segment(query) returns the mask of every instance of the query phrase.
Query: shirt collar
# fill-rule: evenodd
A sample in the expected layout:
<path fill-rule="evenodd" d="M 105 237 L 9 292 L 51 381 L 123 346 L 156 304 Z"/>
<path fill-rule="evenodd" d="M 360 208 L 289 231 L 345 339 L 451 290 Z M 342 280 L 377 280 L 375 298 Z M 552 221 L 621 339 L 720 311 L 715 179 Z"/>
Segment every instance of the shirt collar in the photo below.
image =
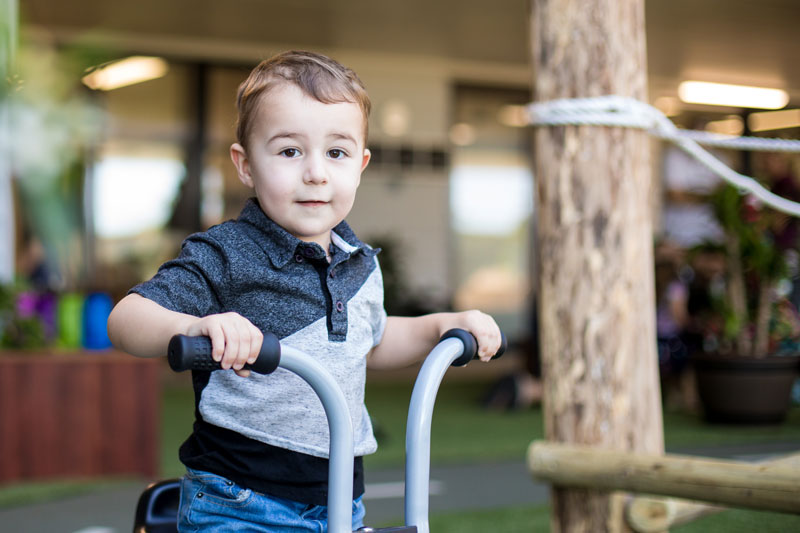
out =
<path fill-rule="evenodd" d="M 304 255 L 313 257 L 324 252 L 316 245 L 312 245 L 301 240 L 291 234 L 267 216 L 260 207 L 256 198 L 249 198 L 239 217 L 239 221 L 246 223 L 258 229 L 265 239 L 258 239 L 262 244 L 262 248 L 276 268 L 282 268 L 299 253 Z M 370 256 L 377 254 L 379 250 L 370 247 L 358 239 L 353 231 L 346 222 L 342 220 L 333 230 L 332 241 L 335 246 L 350 255 L 360 251 Z M 309 251 L 314 248 L 318 248 L 317 254 Z M 304 254 L 307 249 L 310 254 Z"/>

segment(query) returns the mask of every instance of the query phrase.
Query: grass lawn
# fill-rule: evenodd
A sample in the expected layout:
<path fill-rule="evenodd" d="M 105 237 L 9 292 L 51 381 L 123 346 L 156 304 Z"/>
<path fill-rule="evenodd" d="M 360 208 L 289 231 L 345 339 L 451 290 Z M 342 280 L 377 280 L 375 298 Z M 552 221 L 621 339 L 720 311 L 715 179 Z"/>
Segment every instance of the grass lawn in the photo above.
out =
<path fill-rule="evenodd" d="M 545 505 L 514 507 L 484 511 L 451 513 L 435 515 L 430 518 L 430 530 L 436 533 L 484 533 L 488 532 L 509 533 L 536 533 L 549 531 L 549 506 Z M 672 533 L 785 533 L 791 531 L 800 531 L 800 516 L 789 515 L 778 513 L 738 510 L 729 510 L 716 515 L 706 517 L 689 524 L 671 528 Z"/>
<path fill-rule="evenodd" d="M 542 409 L 532 409 L 516 412 L 500 413 L 480 408 L 480 401 L 487 388 L 487 383 L 455 381 L 448 382 L 446 378 L 437 397 L 433 419 L 431 439 L 431 460 L 433 464 L 454 464 L 479 461 L 522 459 L 530 442 L 543 437 Z M 367 467 L 380 467 L 401 466 L 404 460 L 407 411 L 413 385 L 409 383 L 382 383 L 368 385 L 366 402 L 374 425 L 379 444 L 379 452 L 364 459 Z"/>

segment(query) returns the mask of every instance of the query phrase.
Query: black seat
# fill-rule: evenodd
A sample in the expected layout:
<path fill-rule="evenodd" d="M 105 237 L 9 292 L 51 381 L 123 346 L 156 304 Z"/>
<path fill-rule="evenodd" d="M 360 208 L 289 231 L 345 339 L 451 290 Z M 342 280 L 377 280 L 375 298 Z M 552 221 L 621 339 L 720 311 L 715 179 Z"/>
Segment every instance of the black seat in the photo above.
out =
<path fill-rule="evenodd" d="M 177 517 L 180 493 L 180 479 L 169 479 L 152 484 L 140 495 L 135 515 L 134 528 L 134 533 L 177 533 Z"/>

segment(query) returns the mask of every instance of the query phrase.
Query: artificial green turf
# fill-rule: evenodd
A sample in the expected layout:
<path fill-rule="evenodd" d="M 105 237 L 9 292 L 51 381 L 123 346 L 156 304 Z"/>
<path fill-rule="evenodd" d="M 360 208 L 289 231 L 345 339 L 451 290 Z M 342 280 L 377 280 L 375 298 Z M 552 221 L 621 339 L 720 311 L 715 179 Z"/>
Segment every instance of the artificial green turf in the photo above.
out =
<path fill-rule="evenodd" d="M 525 506 L 468 512 L 457 512 L 432 515 L 429 520 L 430 530 L 436 533 L 485 533 L 489 532 L 506 533 L 526 533 L 549 532 L 549 505 L 538 505 L 536 506 Z"/>
<path fill-rule="evenodd" d="M 112 490 L 131 480 L 119 479 L 105 479 L 101 480 L 93 479 L 67 479 L 65 480 L 26 482 L 10 484 L 0 488 L 0 509 L 46 502 L 102 490 Z"/>
<path fill-rule="evenodd" d="M 450 381 L 445 380 L 437 397 L 434 410 L 431 435 L 431 461 L 435 464 L 452 464 L 484 461 L 523 459 L 525 451 L 532 440 L 543 438 L 543 429 L 541 410 L 537 408 L 504 413 L 484 409 L 479 405 L 489 386 L 483 382 Z M 413 383 L 381 383 L 368 385 L 366 401 L 379 443 L 378 453 L 365 458 L 366 467 L 389 467 L 402 465 L 404 460 L 407 414 Z"/>
<path fill-rule="evenodd" d="M 165 387 L 162 394 L 161 440 L 160 445 L 161 455 L 160 468 L 163 478 L 179 477 L 185 473 L 185 468 L 178 458 L 178 451 L 180 444 L 191 434 L 194 417 L 194 406 L 193 391 L 190 384 L 183 386 L 174 386 Z"/>
<path fill-rule="evenodd" d="M 733 509 L 699 519 L 691 523 L 669 529 L 674 533 L 784 533 L 800 531 L 800 516 L 788 514 L 740 509 Z"/>
<path fill-rule="evenodd" d="M 796 442 L 800 451 L 800 407 L 793 407 L 789 412 L 786 420 L 782 424 L 768 425 L 760 425 L 712 424 L 705 422 L 701 416 L 679 411 L 668 411 L 664 413 L 664 422 L 665 444 L 667 449 L 682 447 L 705 447 L 774 442 Z"/>
<path fill-rule="evenodd" d="M 549 505 L 538 505 L 536 506 L 521 506 L 479 511 L 437 514 L 430 517 L 430 530 L 436 533 L 485 533 L 489 532 L 508 533 L 547 533 L 550 529 Z M 671 533 L 784 533 L 800 530 L 800 516 L 779 513 L 744 510 L 728 510 L 715 515 L 708 516 L 692 523 L 670 528 Z"/>

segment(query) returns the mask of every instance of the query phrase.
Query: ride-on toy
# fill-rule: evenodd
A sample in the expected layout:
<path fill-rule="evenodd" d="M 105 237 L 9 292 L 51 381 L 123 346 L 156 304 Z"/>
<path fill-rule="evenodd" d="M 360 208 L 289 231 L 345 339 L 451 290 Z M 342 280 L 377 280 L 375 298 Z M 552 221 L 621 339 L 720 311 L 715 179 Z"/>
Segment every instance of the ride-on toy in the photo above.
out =
<path fill-rule="evenodd" d="M 474 337 L 463 329 L 447 331 L 425 359 L 415 383 L 409 407 L 406 437 L 405 498 L 405 526 L 378 529 L 362 528 L 360 533 L 429 533 L 428 514 L 430 459 L 430 441 L 432 414 L 438 388 L 449 366 L 464 366 L 477 355 L 477 343 Z M 319 396 L 328 419 L 330 434 L 328 510 L 328 533 L 352 533 L 353 429 L 346 401 L 334 378 L 309 355 L 295 348 L 281 344 L 275 335 L 266 333 L 257 362 L 245 367 L 265 375 L 280 367 L 292 371 L 306 381 Z M 135 516 L 134 533 L 164 533 L 177 531 L 177 514 L 179 498 L 179 480 L 171 479 L 156 483 L 147 488 L 140 496 Z M 171 339 L 168 350 L 168 358 L 171 368 L 176 371 L 193 370 L 218 370 L 220 365 L 211 358 L 211 343 L 207 337 L 189 337 L 178 335 Z M 494 358 L 499 357 L 505 350 L 507 341 L 503 337 L 503 344 Z"/>

